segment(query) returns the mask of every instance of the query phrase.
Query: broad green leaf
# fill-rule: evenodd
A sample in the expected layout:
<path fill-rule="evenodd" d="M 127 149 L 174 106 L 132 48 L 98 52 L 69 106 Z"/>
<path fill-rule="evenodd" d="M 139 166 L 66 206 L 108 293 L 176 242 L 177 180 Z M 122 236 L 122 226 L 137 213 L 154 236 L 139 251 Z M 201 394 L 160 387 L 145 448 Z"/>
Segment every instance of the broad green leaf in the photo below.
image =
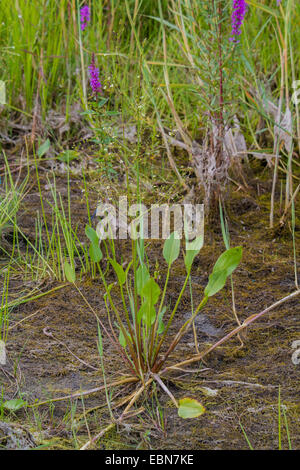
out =
<path fill-rule="evenodd" d="M 149 271 L 148 270 L 145 264 L 141 264 L 138 268 L 136 272 L 137 291 L 138 295 L 141 295 L 142 290 L 145 285 L 149 279 L 150 277 Z"/>
<path fill-rule="evenodd" d="M 148 328 L 149 327 L 155 322 L 156 316 L 156 311 L 154 307 L 147 298 L 143 303 L 138 312 L 137 317 L 138 323 L 140 323 L 142 318 Z"/>
<path fill-rule="evenodd" d="M 91 227 L 87 225 L 86 225 L 85 229 L 85 233 L 86 235 L 89 239 L 91 243 L 89 247 L 89 252 L 91 260 L 96 263 L 100 262 L 102 260 L 103 256 L 102 252 L 99 245 L 99 238 L 96 231 Z"/>
<path fill-rule="evenodd" d="M 180 400 L 179 401 L 178 415 L 184 419 L 191 418 L 195 418 L 201 416 L 205 411 L 205 409 L 201 403 L 194 399 L 188 398 L 184 398 Z"/>
<path fill-rule="evenodd" d="M 155 282 L 153 278 L 150 278 L 143 287 L 142 292 L 143 297 L 150 302 L 151 305 L 155 305 L 159 299 L 161 290 L 157 283 Z"/>
<path fill-rule="evenodd" d="M 228 275 L 233 274 L 231 273 L 235 270 L 239 263 L 241 259 L 242 255 L 242 247 L 235 247 L 227 250 L 223 253 L 220 256 L 214 266 L 213 271 L 217 271 L 226 270 Z"/>
<path fill-rule="evenodd" d="M 142 318 L 149 328 L 154 322 L 156 318 L 156 312 L 154 306 L 158 301 L 160 296 L 160 288 L 153 278 L 150 278 L 146 283 L 142 289 L 141 296 L 145 299 L 138 313 L 138 322 Z"/>
<path fill-rule="evenodd" d="M 75 283 L 76 279 L 75 269 L 73 265 L 72 266 L 66 261 L 65 260 L 64 267 L 64 272 L 66 277 L 69 282 L 74 283 Z"/>
<path fill-rule="evenodd" d="M 51 144 L 49 139 L 47 139 L 38 149 L 37 153 L 39 158 L 40 158 L 45 154 L 46 154 L 49 149 Z"/>
<path fill-rule="evenodd" d="M 194 260 L 196 256 L 200 251 L 203 246 L 204 241 L 204 237 L 201 235 L 191 242 L 186 241 L 186 254 L 184 258 L 185 265 L 188 271 L 190 269 Z"/>
<path fill-rule="evenodd" d="M 238 265 L 242 257 L 242 247 L 235 247 L 227 250 L 219 257 L 213 269 L 212 273 L 209 277 L 209 281 L 206 287 L 204 292 L 205 296 L 209 297 L 213 295 L 223 288 L 226 282 L 227 277 L 231 275 Z"/>
<path fill-rule="evenodd" d="M 11 411 L 16 411 L 20 409 L 25 406 L 27 406 L 27 402 L 19 398 L 20 399 L 14 399 L 6 401 L 3 405 L 3 409 L 4 408 Z"/>
<path fill-rule="evenodd" d="M 164 332 L 165 328 L 165 326 L 162 320 L 160 320 L 158 326 L 157 334 L 158 332 L 158 334 L 162 334 Z"/>
<path fill-rule="evenodd" d="M 177 232 L 173 232 L 165 242 L 164 245 L 163 250 L 163 254 L 164 258 L 168 264 L 169 265 L 170 265 L 178 258 L 180 251 L 180 239 Z"/>
<path fill-rule="evenodd" d="M 122 285 L 125 283 L 126 279 L 126 274 L 122 266 L 114 260 L 113 259 L 109 259 L 109 260 L 113 267 L 117 275 L 119 283 Z"/>
<path fill-rule="evenodd" d="M 88 237 L 92 244 L 93 243 L 99 243 L 99 238 L 96 231 L 91 227 L 87 225 L 86 225 L 85 229 L 85 233 L 87 237 Z"/>
<path fill-rule="evenodd" d="M 89 247 L 89 252 L 91 260 L 96 263 L 100 262 L 102 260 L 103 256 L 102 252 L 99 245 L 99 240 L 96 244 L 92 242 Z"/>
<path fill-rule="evenodd" d="M 119 339 L 118 337 L 121 346 L 125 349 L 127 345 L 127 340 L 126 342 L 125 336 L 123 332 L 123 330 L 126 332 L 127 338 L 131 343 L 132 341 L 132 340 L 128 332 L 124 326 L 123 324 L 121 329 L 119 324 L 116 322 L 114 322 L 115 326 L 119 329 Z"/>

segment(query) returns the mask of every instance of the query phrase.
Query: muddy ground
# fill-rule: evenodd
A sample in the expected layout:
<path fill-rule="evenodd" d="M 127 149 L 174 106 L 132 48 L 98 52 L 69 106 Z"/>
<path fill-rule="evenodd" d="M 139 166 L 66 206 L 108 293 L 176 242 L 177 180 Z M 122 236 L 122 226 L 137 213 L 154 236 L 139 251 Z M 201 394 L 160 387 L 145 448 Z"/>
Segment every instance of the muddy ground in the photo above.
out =
<path fill-rule="evenodd" d="M 280 386 L 281 402 L 285 407 L 292 449 L 300 448 L 299 425 L 299 366 L 292 363 L 292 342 L 300 339 L 299 300 L 295 298 L 271 312 L 250 327 L 242 337 L 243 347 L 236 337 L 206 357 L 204 362 L 190 364 L 188 372 L 180 371 L 170 373 L 164 379 L 176 399 L 188 396 L 198 399 L 206 407 L 206 413 L 196 419 L 182 421 L 169 397 L 157 388 L 142 396 L 136 407 L 141 413 L 126 420 L 126 425 L 115 428 L 104 435 L 93 448 L 102 449 L 247 449 L 248 445 L 241 429 L 242 425 L 254 449 L 278 449 L 278 394 Z M 97 324 L 94 316 L 74 287 L 69 284 L 37 300 L 25 303 L 13 308 L 10 314 L 10 328 L 7 341 L 8 363 L 0 369 L 0 383 L 5 399 L 11 399 L 19 393 L 30 403 L 47 400 L 100 386 L 104 383 L 97 348 Z M 292 236 L 288 225 L 282 230 L 268 230 L 269 214 L 269 194 L 261 189 L 257 195 L 257 180 L 250 191 L 234 186 L 229 190 L 228 219 L 232 246 L 243 245 L 243 260 L 233 276 L 237 315 L 241 321 L 295 290 Z M 23 410 L 5 416 L 5 420 L 21 424 L 34 434 L 37 443 L 47 449 L 78 448 L 89 439 L 87 427 L 92 437 L 109 423 L 109 416 L 103 391 L 83 398 L 70 399 Z M 236 324 L 232 311 L 230 283 L 209 302 L 196 321 L 199 350 L 204 350 L 234 328 Z M 205 245 L 197 258 L 192 273 L 193 296 L 195 304 L 200 298 L 215 261 L 224 249 L 219 222 L 213 228 L 205 227 Z M 24 200 L 18 223 L 27 236 L 34 238 L 33 217 L 40 205 L 37 187 L 33 177 L 31 188 Z M 104 290 L 100 280 L 86 277 L 77 285 L 102 320 L 107 325 L 103 296 Z M 104 363 L 107 383 L 116 380 L 127 374 L 118 352 L 104 337 Z M 83 237 L 87 216 L 80 178 L 73 175 L 71 179 L 72 211 Z M 64 284 L 46 279 L 39 282 L 24 279 L 16 274 L 10 281 L 10 300 L 36 286 L 42 293 Z M 103 187 L 114 197 L 119 193 L 126 193 L 126 189 L 120 179 L 112 180 L 99 176 L 90 180 L 89 202 L 93 207 Z M 184 266 L 182 255 L 173 266 L 166 302 L 172 306 L 184 280 Z M 147 249 L 152 270 L 158 270 L 161 285 L 167 270 L 162 258 L 162 242 L 152 242 Z M 170 365 L 192 356 L 195 351 L 193 332 L 189 331 L 168 361 Z M 173 325 L 170 339 L 191 313 L 190 296 L 187 289 Z M 136 385 L 129 385 L 113 389 L 112 406 L 135 389 Z M 117 242 L 118 259 L 130 259 L 130 245 L 125 242 Z M 157 199 L 156 188 L 145 189 L 149 203 Z M 65 196 L 65 175 L 58 175 L 58 189 Z M 289 447 L 283 417 L 283 448 Z M 48 194 L 46 177 L 41 176 L 45 200 Z M 117 418 L 123 409 L 115 408 L 113 412 Z M 296 235 L 299 247 L 299 226 L 297 218 Z M 114 275 L 110 270 L 108 279 L 113 281 Z M 6 243 L 10 244 L 10 235 L 6 233 Z M 1 254 L 1 263 L 5 263 L 5 255 Z M 158 191 L 167 194 L 163 186 Z"/>

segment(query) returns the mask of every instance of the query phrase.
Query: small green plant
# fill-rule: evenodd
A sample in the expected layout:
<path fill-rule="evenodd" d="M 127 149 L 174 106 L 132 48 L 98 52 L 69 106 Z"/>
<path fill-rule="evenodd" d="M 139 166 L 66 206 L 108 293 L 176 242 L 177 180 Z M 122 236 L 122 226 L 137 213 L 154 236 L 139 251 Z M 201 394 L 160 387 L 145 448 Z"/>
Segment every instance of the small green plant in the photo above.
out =
<path fill-rule="evenodd" d="M 14 413 L 23 408 L 27 408 L 27 402 L 25 401 L 21 398 L 16 398 L 8 400 L 4 400 L 4 387 L 2 387 L 0 393 L 0 420 L 3 420 L 5 413 Z"/>
<path fill-rule="evenodd" d="M 204 411 L 203 405 L 189 398 L 180 401 L 179 404 L 161 380 L 160 373 L 166 361 L 210 298 L 223 288 L 227 279 L 237 267 L 242 257 L 242 247 L 229 248 L 218 259 L 211 274 L 202 299 L 194 310 L 192 315 L 181 327 L 173 339 L 169 340 L 170 329 L 174 321 L 181 300 L 191 275 L 191 271 L 194 260 L 203 246 L 203 236 L 199 236 L 191 242 L 186 240 L 185 244 L 184 261 L 186 272 L 186 277 L 175 304 L 170 311 L 165 301 L 172 266 L 179 256 L 180 252 L 180 240 L 177 232 L 173 232 L 165 242 L 163 249 L 163 257 L 167 265 L 167 272 L 163 290 L 150 273 L 143 238 L 132 240 L 132 259 L 125 269 L 116 259 L 115 249 L 113 240 L 109 240 L 111 251 L 108 260 L 117 276 L 117 282 L 108 284 L 100 264 L 103 257 L 97 233 L 92 227 L 86 226 L 86 234 L 90 241 L 89 252 L 92 261 L 97 264 L 105 290 L 104 298 L 111 332 L 106 331 L 110 339 L 118 349 L 129 371 L 136 380 L 141 382 L 143 389 L 155 380 L 171 398 L 183 418 L 200 416 Z M 66 263 L 65 270 L 66 277 L 70 282 L 75 283 L 75 272 L 70 265 Z M 119 312 L 112 295 L 116 290 L 122 301 L 123 310 Z"/>

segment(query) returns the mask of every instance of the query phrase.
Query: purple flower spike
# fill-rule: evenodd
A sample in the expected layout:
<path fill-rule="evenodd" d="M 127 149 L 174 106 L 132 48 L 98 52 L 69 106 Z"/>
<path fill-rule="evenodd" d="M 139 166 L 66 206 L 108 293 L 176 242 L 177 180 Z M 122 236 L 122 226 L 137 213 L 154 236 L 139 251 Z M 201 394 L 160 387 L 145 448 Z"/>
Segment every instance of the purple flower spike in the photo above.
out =
<path fill-rule="evenodd" d="M 86 28 L 87 24 L 90 20 L 90 10 L 89 6 L 85 6 L 80 9 L 80 15 L 81 29 L 82 31 Z"/>
<path fill-rule="evenodd" d="M 281 0 L 277 0 L 277 4 L 278 6 L 281 2 Z"/>
<path fill-rule="evenodd" d="M 239 42 L 237 38 L 241 33 L 241 27 L 243 23 L 247 10 L 247 5 L 245 0 L 233 0 L 233 4 L 232 23 L 232 30 L 230 40 L 231 41 L 236 43 Z"/>
<path fill-rule="evenodd" d="M 96 67 L 95 62 L 95 57 L 93 53 L 91 64 L 88 68 L 90 77 L 90 85 L 94 93 L 98 93 L 101 92 L 102 88 L 102 86 L 99 79 L 99 68 Z"/>

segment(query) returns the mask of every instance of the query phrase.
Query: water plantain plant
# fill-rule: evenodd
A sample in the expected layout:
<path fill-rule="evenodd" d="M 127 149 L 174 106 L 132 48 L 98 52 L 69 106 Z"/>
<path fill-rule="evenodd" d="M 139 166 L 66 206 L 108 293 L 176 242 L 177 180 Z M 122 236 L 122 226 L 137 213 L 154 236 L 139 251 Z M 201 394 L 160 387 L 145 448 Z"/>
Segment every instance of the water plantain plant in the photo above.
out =
<path fill-rule="evenodd" d="M 150 272 L 143 238 L 132 240 L 132 259 L 125 269 L 116 259 L 114 242 L 110 239 L 108 244 L 110 248 L 108 251 L 106 242 L 101 242 L 105 245 L 107 258 L 116 275 L 117 282 L 108 283 L 100 264 L 103 257 L 97 233 L 92 227 L 86 226 L 86 234 L 90 241 L 89 252 L 91 259 L 98 267 L 105 290 L 104 298 L 110 327 L 110 333 L 101 322 L 101 326 L 118 349 L 131 374 L 136 380 L 141 382 L 141 390 L 155 379 L 170 396 L 177 407 L 179 415 L 186 418 L 198 416 L 204 412 L 202 405 L 195 400 L 188 398 L 180 400 L 179 404 L 161 380 L 160 373 L 168 357 L 174 350 L 193 322 L 200 311 L 205 306 L 209 299 L 224 287 L 227 277 L 231 275 L 238 265 L 242 256 L 242 247 L 236 247 L 226 250 L 217 260 L 204 291 L 203 297 L 189 319 L 184 322 L 174 337 L 170 339 L 170 328 L 175 318 L 181 300 L 191 275 L 192 264 L 203 246 L 203 236 L 198 237 L 192 241 L 185 241 L 184 261 L 186 273 L 185 279 L 174 306 L 170 311 L 165 301 L 172 265 L 179 256 L 181 242 L 177 232 L 173 232 L 165 241 L 163 249 L 163 257 L 167 266 L 167 271 L 163 289 L 157 284 L 155 277 Z M 66 276 L 71 282 L 75 283 L 75 271 L 70 264 L 66 263 L 65 268 Z M 116 287 L 122 304 L 122 311 L 117 307 L 112 295 Z"/>

